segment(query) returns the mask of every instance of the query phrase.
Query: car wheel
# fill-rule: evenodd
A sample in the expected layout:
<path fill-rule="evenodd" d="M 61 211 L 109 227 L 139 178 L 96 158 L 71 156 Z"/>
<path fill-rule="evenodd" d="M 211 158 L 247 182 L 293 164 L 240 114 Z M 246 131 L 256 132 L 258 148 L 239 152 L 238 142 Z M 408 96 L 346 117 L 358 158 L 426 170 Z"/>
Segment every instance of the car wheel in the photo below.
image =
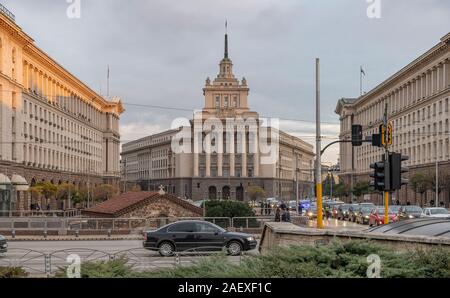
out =
<path fill-rule="evenodd" d="M 172 256 L 175 250 L 175 248 L 173 244 L 171 242 L 165 241 L 160 244 L 158 248 L 159 254 L 164 257 Z"/>
<path fill-rule="evenodd" d="M 242 244 L 240 242 L 236 241 L 231 241 L 228 245 L 227 247 L 228 251 L 229 254 L 233 256 L 237 256 L 241 254 L 242 250 Z"/>

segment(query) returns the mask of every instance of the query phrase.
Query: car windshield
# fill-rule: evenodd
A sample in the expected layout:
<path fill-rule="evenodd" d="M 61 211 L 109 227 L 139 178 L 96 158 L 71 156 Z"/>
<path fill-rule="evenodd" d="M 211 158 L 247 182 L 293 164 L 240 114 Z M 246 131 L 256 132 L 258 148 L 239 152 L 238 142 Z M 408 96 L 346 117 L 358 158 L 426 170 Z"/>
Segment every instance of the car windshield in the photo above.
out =
<path fill-rule="evenodd" d="M 339 209 L 343 210 L 341 211 L 345 211 L 349 210 L 352 205 L 343 204 L 339 206 Z"/>
<path fill-rule="evenodd" d="M 406 212 L 422 213 L 422 208 L 418 206 L 406 206 L 405 209 Z"/>
<path fill-rule="evenodd" d="M 400 210 L 401 206 L 395 205 L 397 206 L 389 206 L 389 212 L 396 213 Z"/>
<path fill-rule="evenodd" d="M 377 213 L 380 214 L 384 214 L 385 210 L 384 207 L 380 207 L 378 208 L 377 209 Z M 391 214 L 395 214 L 396 212 L 396 211 L 390 208 L 389 207 L 388 213 Z"/>
<path fill-rule="evenodd" d="M 430 213 L 434 215 L 441 214 L 449 214 L 448 210 L 447 210 L 444 208 L 437 208 L 435 209 L 430 209 Z"/>
<path fill-rule="evenodd" d="M 361 210 L 362 213 L 370 213 L 371 212 L 373 208 L 369 207 L 362 207 Z"/>

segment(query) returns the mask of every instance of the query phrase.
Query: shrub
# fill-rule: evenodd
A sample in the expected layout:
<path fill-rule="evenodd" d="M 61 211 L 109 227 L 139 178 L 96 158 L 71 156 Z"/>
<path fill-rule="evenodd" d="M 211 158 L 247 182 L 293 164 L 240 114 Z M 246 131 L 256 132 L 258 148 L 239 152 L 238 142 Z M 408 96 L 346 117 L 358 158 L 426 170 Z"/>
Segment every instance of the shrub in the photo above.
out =
<path fill-rule="evenodd" d="M 0 267 L 0 278 L 24 278 L 28 276 L 28 274 L 23 268 L 19 267 Z"/>
<path fill-rule="evenodd" d="M 83 262 L 81 265 L 81 278 L 124 278 L 132 275 L 132 267 L 126 264 L 128 260 L 125 258 L 119 258 L 109 261 L 93 261 Z M 60 278 L 66 278 L 67 267 L 61 267 L 55 275 L 55 277 Z"/>
<path fill-rule="evenodd" d="M 248 204 L 242 202 L 230 201 L 206 201 L 206 217 L 227 217 L 231 218 L 236 217 L 250 217 L 255 216 L 254 212 Z"/>
<path fill-rule="evenodd" d="M 127 259 L 120 259 L 107 262 L 89 262 L 82 265 L 81 274 L 83 278 L 109 277 L 168 278 L 318 278 L 322 277 L 331 278 L 365 278 L 368 266 L 367 257 L 372 254 L 377 254 L 381 260 L 381 278 L 441 278 L 450 277 L 450 256 L 448 249 L 440 248 L 425 250 L 414 249 L 407 251 L 397 251 L 388 247 L 376 244 L 369 241 L 350 241 L 345 243 L 339 242 L 334 242 L 328 245 L 314 246 L 303 245 L 279 248 L 274 249 L 266 255 L 249 256 L 243 259 L 240 265 L 230 263 L 226 256 L 222 254 L 201 259 L 197 264 L 189 266 L 181 266 L 174 268 L 143 272 L 134 272 L 131 267 L 126 265 Z"/>

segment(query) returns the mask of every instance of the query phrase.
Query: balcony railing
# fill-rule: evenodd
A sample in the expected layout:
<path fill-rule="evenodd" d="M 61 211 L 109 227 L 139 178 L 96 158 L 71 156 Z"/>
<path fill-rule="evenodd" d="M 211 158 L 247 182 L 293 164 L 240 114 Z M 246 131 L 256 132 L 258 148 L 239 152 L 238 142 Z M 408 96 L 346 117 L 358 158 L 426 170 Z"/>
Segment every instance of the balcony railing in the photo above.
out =
<path fill-rule="evenodd" d="M 0 13 L 1 13 L 10 19 L 14 22 L 15 22 L 15 15 L 11 13 L 8 9 L 1 4 L 0 5 Z"/>

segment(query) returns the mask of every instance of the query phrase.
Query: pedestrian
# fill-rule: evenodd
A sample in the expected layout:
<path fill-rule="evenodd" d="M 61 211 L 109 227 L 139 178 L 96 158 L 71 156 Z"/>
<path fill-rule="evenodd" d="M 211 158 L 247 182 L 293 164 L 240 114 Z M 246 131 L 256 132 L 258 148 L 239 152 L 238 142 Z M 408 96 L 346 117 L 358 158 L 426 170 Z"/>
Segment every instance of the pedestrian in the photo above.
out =
<path fill-rule="evenodd" d="M 36 205 L 36 210 L 39 211 L 41 210 L 40 204 L 38 202 Z"/>
<path fill-rule="evenodd" d="M 277 208 L 275 214 L 275 222 L 280 222 L 281 220 L 281 212 L 280 208 Z"/>
<path fill-rule="evenodd" d="M 325 207 L 325 216 L 327 220 L 330 218 L 330 208 L 327 204 Z"/>
<path fill-rule="evenodd" d="M 50 211 L 51 207 L 50 203 L 48 203 L 47 206 L 47 211 Z"/>
<path fill-rule="evenodd" d="M 260 206 L 261 209 L 260 212 L 261 215 L 264 215 L 264 201 L 261 201 Z"/>
<path fill-rule="evenodd" d="M 282 211 L 281 220 L 283 222 L 290 222 L 290 214 L 288 209 L 286 205 L 284 203 L 280 206 Z"/>
<path fill-rule="evenodd" d="M 301 203 L 300 203 L 298 207 L 298 211 L 299 215 L 302 215 L 303 211 L 303 209 Z"/>

